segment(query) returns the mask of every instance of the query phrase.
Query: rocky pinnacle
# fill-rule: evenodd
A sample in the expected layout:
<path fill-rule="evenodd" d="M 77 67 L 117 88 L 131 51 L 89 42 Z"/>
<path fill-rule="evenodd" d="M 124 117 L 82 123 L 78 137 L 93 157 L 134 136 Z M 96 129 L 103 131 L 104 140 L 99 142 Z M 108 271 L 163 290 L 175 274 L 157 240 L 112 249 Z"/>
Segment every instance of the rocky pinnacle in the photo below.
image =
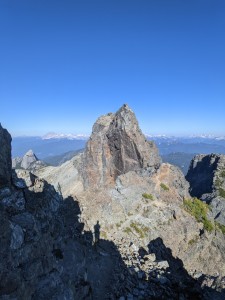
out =
<path fill-rule="evenodd" d="M 99 118 L 97 120 L 93 127 L 92 134 L 88 142 L 84 153 L 83 162 L 83 177 L 85 187 L 99 187 L 114 184 L 117 177 L 130 171 L 135 171 L 143 168 L 150 167 L 157 168 L 161 163 L 161 159 L 158 153 L 158 150 L 153 142 L 149 142 L 141 131 L 135 115 L 128 105 L 124 104 L 115 114 L 110 113 Z"/>

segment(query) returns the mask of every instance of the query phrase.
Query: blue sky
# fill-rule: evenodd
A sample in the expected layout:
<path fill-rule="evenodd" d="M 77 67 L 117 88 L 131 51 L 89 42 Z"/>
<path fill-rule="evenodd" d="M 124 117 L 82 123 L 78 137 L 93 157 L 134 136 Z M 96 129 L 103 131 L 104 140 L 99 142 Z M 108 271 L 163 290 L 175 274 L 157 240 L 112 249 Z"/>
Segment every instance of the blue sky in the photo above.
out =
<path fill-rule="evenodd" d="M 26 0 L 0 0 L 0 122 L 14 135 L 40 135 L 50 131 L 80 133 L 90 133 L 93 123 L 99 115 L 115 111 L 124 103 L 128 103 L 136 114 L 142 129 L 145 133 L 182 135 L 204 133 L 225 134 L 225 0 L 210 0 L 127 0 L 79 0 Z"/>

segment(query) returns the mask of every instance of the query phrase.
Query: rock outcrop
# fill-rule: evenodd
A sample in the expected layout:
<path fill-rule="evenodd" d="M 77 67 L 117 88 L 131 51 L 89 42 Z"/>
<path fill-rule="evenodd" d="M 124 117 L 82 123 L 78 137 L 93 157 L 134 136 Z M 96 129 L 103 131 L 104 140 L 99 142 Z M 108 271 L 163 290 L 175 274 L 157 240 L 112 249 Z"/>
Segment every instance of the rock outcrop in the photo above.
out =
<path fill-rule="evenodd" d="M 211 214 L 215 221 L 224 226 L 225 226 L 225 155 L 212 154 L 208 155 L 199 155 L 195 156 L 191 162 L 190 167 L 188 173 L 186 177 L 190 184 L 190 192 L 192 196 L 197 197 L 208 203 L 210 207 Z"/>
<path fill-rule="evenodd" d="M 109 186 L 114 184 L 117 177 L 130 171 L 134 171 L 149 167 L 158 168 L 161 163 L 161 159 L 159 156 L 158 151 L 154 143 L 147 141 L 140 129 L 136 118 L 132 110 L 126 104 L 114 114 L 111 113 L 100 117 L 93 126 L 92 134 L 87 144 L 83 158 L 83 178 L 85 187 L 94 187 Z"/>
<path fill-rule="evenodd" d="M 29 150 L 24 156 L 21 163 L 21 167 L 25 169 L 29 169 L 34 162 L 38 161 L 38 160 L 36 156 L 32 150 Z"/>
<path fill-rule="evenodd" d="M 2 127 L 0 123 L 0 188 L 4 186 L 6 186 L 10 185 L 11 181 L 11 137 L 7 130 Z"/>
<path fill-rule="evenodd" d="M 26 170 L 35 171 L 41 168 L 46 166 L 46 165 L 43 161 L 39 160 L 32 150 L 29 150 L 22 158 L 18 157 L 12 159 L 12 168 L 15 169 L 22 169 Z"/>
<path fill-rule="evenodd" d="M 188 172 L 186 176 L 187 181 L 190 183 L 190 192 L 192 196 L 201 198 L 205 194 L 217 193 L 219 196 L 219 189 L 225 189 L 225 155 L 211 154 L 209 155 L 196 155 L 192 160 Z"/>

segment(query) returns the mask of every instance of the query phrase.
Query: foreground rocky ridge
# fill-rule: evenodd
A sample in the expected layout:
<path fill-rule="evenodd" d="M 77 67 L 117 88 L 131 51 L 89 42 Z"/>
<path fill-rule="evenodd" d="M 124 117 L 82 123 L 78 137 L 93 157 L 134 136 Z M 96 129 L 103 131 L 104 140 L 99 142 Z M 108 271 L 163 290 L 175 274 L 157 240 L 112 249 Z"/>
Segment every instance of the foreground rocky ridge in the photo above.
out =
<path fill-rule="evenodd" d="M 178 168 L 168 164 L 162 164 L 155 147 L 146 141 L 139 128 L 135 116 L 128 106 L 123 106 L 117 113 L 101 117 L 93 127 L 93 134 L 85 151 L 59 167 L 47 167 L 35 171 L 35 175 L 23 169 L 6 175 L 0 190 L 0 211 L 3 222 L 1 229 L 1 250 L 2 258 L 0 272 L 0 299 L 168 299 L 224 299 L 224 279 L 225 241 L 223 233 L 216 227 L 210 232 L 205 229 L 202 222 L 198 222 L 184 207 L 184 200 L 190 198 L 188 183 Z M 7 163 L 11 167 L 11 157 L 8 163 L 7 152 L 3 152 L 1 164 Z M 6 140 L 10 143 L 5 137 L 0 140 L 1 149 Z M 89 169 L 86 158 L 93 167 Z M 9 134 L 3 130 L 0 135 Z M 8 143 L 5 149 L 11 149 Z"/>

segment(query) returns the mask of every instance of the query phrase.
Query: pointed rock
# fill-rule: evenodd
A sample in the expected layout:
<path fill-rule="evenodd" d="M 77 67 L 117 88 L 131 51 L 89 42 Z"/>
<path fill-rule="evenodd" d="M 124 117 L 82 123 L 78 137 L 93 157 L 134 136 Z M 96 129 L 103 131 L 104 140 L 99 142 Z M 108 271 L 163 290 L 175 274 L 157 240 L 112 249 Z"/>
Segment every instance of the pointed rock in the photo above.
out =
<path fill-rule="evenodd" d="M 83 164 L 83 176 L 85 187 L 98 187 L 106 185 L 113 185 L 118 176 L 125 173 L 147 167 L 158 167 L 161 163 L 161 159 L 154 143 L 148 141 L 139 128 L 138 122 L 132 110 L 125 104 L 114 114 L 111 113 L 100 117 L 93 126 L 92 134 L 88 142 L 84 153 Z"/>
<path fill-rule="evenodd" d="M 38 159 L 32 150 L 29 150 L 24 156 L 21 163 L 21 167 L 24 169 L 29 169 L 33 163 L 36 163 L 34 162 L 38 161 Z"/>
<path fill-rule="evenodd" d="M 11 136 L 6 129 L 3 128 L 0 123 L 0 188 L 4 186 L 10 185 L 11 181 Z"/>

